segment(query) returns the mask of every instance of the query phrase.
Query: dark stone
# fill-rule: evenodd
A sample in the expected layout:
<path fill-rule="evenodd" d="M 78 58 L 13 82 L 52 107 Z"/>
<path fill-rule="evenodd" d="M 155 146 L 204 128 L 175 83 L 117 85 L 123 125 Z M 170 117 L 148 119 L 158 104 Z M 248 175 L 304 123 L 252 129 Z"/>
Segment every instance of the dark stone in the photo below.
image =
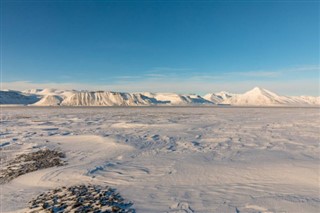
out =
<path fill-rule="evenodd" d="M 66 188 L 67 187 L 62 187 L 58 189 L 55 189 L 49 192 L 40 194 L 40 195 L 29 203 L 33 204 L 28 208 L 32 209 L 36 208 L 36 205 L 42 205 L 44 209 L 48 210 L 54 213 L 64 212 L 69 205 L 73 211 L 81 213 L 90 212 L 103 213 L 101 212 L 109 213 L 113 212 L 124 213 L 135 213 L 135 210 L 131 207 L 134 203 L 125 201 L 117 191 L 108 187 L 103 187 L 96 185 L 80 185 Z M 101 211 L 101 207 L 109 206 L 112 210 Z M 51 202 L 54 205 L 50 205 Z"/>

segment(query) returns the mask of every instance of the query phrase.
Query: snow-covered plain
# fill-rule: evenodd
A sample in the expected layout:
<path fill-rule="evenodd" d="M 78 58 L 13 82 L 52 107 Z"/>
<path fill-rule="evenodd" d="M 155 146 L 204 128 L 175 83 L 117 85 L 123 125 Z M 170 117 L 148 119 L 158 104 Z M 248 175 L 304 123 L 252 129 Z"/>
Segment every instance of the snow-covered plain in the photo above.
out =
<path fill-rule="evenodd" d="M 41 170 L 21 176 L 1 186 L 1 212 L 24 212 L 28 201 L 40 193 L 56 187 L 85 183 L 108 185 L 115 188 L 127 199 L 133 202 L 137 212 L 149 213 L 158 212 L 215 212 L 219 213 L 268 212 L 319 212 L 320 208 L 320 169 L 319 165 L 320 113 L 319 108 L 245 108 L 223 107 L 131 107 L 124 108 L 65 107 L 1 107 L 1 158 L 3 165 L 17 154 L 32 152 L 44 147 L 61 150 L 66 153 L 68 165 Z"/>

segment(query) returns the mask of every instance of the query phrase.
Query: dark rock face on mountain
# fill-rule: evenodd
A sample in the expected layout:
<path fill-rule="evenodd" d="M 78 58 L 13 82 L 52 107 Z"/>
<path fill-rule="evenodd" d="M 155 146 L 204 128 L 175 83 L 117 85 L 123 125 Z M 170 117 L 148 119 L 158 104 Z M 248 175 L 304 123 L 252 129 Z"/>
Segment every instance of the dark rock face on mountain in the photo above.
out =
<path fill-rule="evenodd" d="M 0 104 L 22 104 L 24 105 L 31 104 L 35 103 L 41 99 L 36 95 L 30 94 L 27 95 L 22 93 L 18 91 L 0 91 Z"/>

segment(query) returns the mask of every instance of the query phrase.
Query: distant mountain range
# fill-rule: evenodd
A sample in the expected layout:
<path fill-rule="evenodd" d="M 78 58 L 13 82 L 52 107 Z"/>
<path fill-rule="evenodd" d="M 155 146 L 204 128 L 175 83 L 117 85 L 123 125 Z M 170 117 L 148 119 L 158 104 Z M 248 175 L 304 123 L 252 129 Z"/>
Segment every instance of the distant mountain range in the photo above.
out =
<path fill-rule="evenodd" d="M 22 91 L 6 90 L 0 91 L 0 104 L 43 106 L 163 106 L 177 106 L 200 105 L 223 105 L 246 106 L 320 106 L 320 97 L 308 96 L 282 96 L 262 88 L 256 87 L 242 94 L 236 94 L 225 92 L 213 93 L 207 94 L 203 97 L 199 95 L 185 95 L 173 93 L 151 93 L 147 92 L 137 93 L 113 92 L 109 91 L 84 91 L 68 90 L 46 89 L 34 89 Z"/>

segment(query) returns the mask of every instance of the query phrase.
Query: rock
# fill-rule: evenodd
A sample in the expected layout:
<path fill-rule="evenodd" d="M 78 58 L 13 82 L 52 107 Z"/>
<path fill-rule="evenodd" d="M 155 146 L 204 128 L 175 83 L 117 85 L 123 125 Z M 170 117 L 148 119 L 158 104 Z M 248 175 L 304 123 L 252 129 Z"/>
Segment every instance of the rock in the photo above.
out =
<path fill-rule="evenodd" d="M 123 199 L 120 194 L 116 192 L 116 190 L 108 187 L 104 187 L 97 185 L 77 185 L 79 186 L 63 187 L 41 194 L 36 198 L 31 201 L 30 200 L 29 213 L 33 212 L 41 206 L 43 210 L 37 212 L 51 212 L 55 213 L 74 212 L 80 212 L 109 213 L 113 212 L 122 213 L 135 213 L 135 210 L 130 207 L 134 204 Z"/>
<path fill-rule="evenodd" d="M 43 149 L 38 151 L 20 155 L 13 160 L 8 163 L 4 168 L 0 170 L 0 185 L 8 182 L 19 176 L 35 171 L 56 166 L 62 166 L 67 163 L 61 158 L 65 158 L 65 154 L 55 150 Z"/>

